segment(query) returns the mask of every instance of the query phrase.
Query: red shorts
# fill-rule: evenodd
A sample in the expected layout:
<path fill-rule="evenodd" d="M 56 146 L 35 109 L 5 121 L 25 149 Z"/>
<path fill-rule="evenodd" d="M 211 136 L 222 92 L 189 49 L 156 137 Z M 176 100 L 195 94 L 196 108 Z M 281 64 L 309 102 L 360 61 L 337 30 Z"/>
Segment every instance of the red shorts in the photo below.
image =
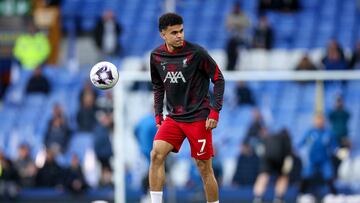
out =
<path fill-rule="evenodd" d="M 199 121 L 193 122 L 187 123 L 189 122 L 179 122 L 167 117 L 163 122 L 155 136 L 154 140 L 161 140 L 165 141 L 169 143 L 174 147 L 172 151 L 174 152 L 178 152 L 185 138 L 187 138 L 190 144 L 191 150 L 191 156 L 196 159 L 200 159 L 204 160 L 209 159 L 213 156 L 212 135 L 212 130 L 206 130 L 205 126 L 206 120 Z"/>

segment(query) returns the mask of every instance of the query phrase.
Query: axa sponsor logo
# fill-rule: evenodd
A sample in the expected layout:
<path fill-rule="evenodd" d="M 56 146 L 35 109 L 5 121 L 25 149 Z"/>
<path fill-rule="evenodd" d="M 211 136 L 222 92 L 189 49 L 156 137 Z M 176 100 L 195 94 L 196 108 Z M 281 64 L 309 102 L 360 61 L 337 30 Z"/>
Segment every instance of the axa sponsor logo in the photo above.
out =
<path fill-rule="evenodd" d="M 165 83 L 168 79 L 170 83 L 178 83 L 179 81 L 185 83 L 186 83 L 186 81 L 181 71 L 177 71 L 172 72 L 168 71 L 163 82 Z"/>

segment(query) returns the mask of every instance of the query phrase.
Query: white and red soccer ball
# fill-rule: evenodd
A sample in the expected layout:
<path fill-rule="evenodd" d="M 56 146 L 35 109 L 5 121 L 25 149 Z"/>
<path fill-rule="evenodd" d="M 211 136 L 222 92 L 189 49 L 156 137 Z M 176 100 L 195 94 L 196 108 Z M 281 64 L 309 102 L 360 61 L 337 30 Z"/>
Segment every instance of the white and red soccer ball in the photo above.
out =
<path fill-rule="evenodd" d="M 105 61 L 101 61 L 93 66 L 91 69 L 90 74 L 90 79 L 93 85 L 98 88 L 101 89 L 109 89 L 113 87 L 114 87 L 118 80 L 119 76 L 117 68 L 115 65 L 109 62 Z"/>

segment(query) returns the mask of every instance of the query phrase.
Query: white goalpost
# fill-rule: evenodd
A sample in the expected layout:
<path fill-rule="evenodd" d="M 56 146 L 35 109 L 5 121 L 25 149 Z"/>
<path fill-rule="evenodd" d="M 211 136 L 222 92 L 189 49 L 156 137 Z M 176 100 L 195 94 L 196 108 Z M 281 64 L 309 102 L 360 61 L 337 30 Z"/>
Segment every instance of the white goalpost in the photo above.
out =
<path fill-rule="evenodd" d="M 126 145 L 128 132 L 132 130 L 127 121 L 129 112 L 126 112 L 126 100 L 128 99 L 129 91 L 129 84 L 130 84 L 136 81 L 150 81 L 150 73 L 147 71 L 119 71 L 119 79 L 118 83 L 114 88 L 114 120 L 115 124 L 113 145 L 114 151 L 114 178 L 115 188 L 114 197 L 116 203 L 126 203 L 126 188 L 128 185 L 125 180 L 125 165 L 127 156 L 131 155 L 132 152 L 126 150 L 127 146 Z M 360 80 L 360 70 L 342 71 L 285 71 L 279 70 L 257 71 L 252 71 L 237 71 L 231 72 L 223 71 L 224 77 L 227 82 L 232 81 L 314 81 L 337 80 Z M 322 89 L 322 82 L 317 82 L 317 88 Z M 135 106 L 132 108 L 145 108 L 141 106 Z"/>

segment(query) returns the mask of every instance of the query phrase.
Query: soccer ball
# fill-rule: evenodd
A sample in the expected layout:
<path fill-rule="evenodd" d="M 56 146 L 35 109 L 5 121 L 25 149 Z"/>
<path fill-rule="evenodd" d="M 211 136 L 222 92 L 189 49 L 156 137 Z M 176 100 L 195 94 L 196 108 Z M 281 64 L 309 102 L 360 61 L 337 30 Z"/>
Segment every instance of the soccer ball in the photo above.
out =
<path fill-rule="evenodd" d="M 100 89 L 109 89 L 113 87 L 117 83 L 118 79 L 118 73 L 117 69 L 115 65 L 111 63 L 106 61 L 103 61 L 96 64 L 91 68 L 90 75 L 90 79 L 94 86 Z"/>

